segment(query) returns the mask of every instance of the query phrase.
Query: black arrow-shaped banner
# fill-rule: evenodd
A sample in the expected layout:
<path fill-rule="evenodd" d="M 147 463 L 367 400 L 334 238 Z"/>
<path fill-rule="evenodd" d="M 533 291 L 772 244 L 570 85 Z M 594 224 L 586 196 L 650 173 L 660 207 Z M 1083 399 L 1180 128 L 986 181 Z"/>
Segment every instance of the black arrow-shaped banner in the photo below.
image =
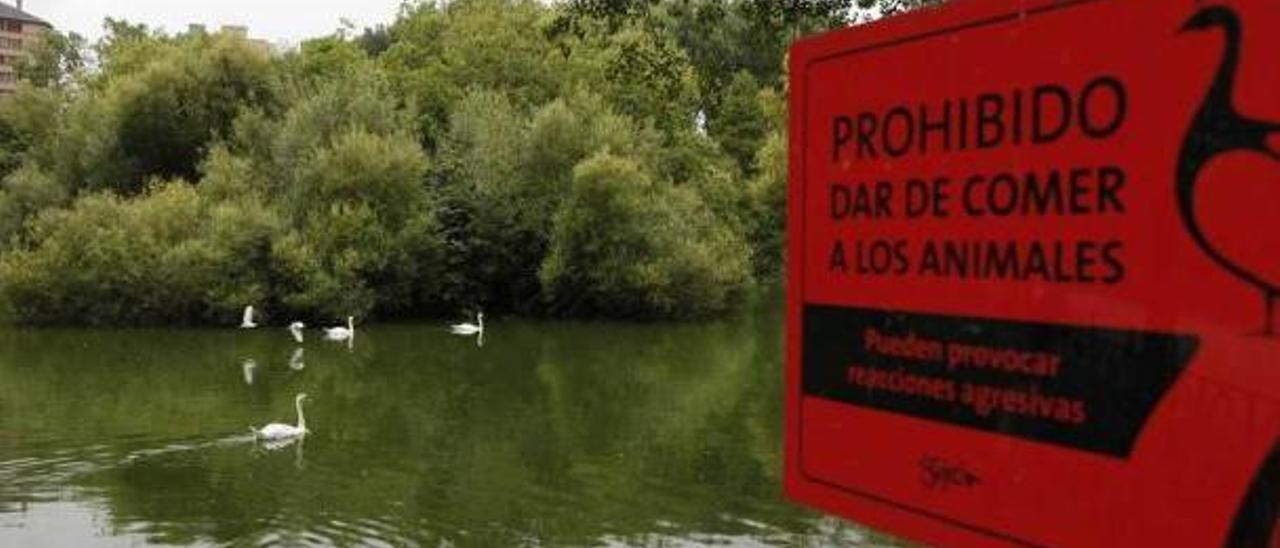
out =
<path fill-rule="evenodd" d="M 1200 341 L 1194 336 L 1139 331 L 885 311 L 872 309 L 806 305 L 803 322 L 803 387 L 806 395 L 1123 458 L 1127 457 L 1157 403 L 1167 393 L 1197 350 Z"/>

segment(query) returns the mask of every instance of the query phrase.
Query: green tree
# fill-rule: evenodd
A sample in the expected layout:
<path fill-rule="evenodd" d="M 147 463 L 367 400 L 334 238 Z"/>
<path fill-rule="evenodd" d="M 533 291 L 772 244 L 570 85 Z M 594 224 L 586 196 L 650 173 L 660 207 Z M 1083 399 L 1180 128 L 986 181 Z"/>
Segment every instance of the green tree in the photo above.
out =
<path fill-rule="evenodd" d="M 115 67 L 122 72 L 101 80 L 82 95 L 76 95 L 57 126 L 51 148 L 41 157 L 41 165 L 69 189 L 110 189 L 126 195 L 138 194 L 150 180 L 176 178 L 195 180 L 198 167 L 212 142 L 229 135 L 234 121 L 244 109 L 275 109 L 278 101 L 278 79 L 270 58 L 241 39 L 230 35 L 214 35 L 167 42 L 138 36 L 116 39 L 108 49 L 123 59 L 145 51 L 146 55 L 122 62 L 130 68 Z"/>
<path fill-rule="evenodd" d="M 136 24 L 123 20 L 107 17 L 103 23 L 103 34 L 92 47 L 98 66 L 98 72 L 89 83 L 99 89 L 114 78 L 134 73 L 148 65 L 152 57 L 171 43 L 171 39 L 163 34 L 154 31 L 144 24 Z"/>
<path fill-rule="evenodd" d="M 319 150 L 310 161 L 298 166 L 292 198 L 292 222 L 298 229 L 278 244 L 276 252 L 293 278 L 301 281 L 299 287 L 281 297 L 286 307 L 311 316 L 341 317 L 347 315 L 364 316 L 376 310 L 388 314 L 404 313 L 430 301 L 438 293 L 440 250 L 434 205 L 420 184 L 427 168 L 427 158 L 411 135 L 379 136 L 359 130 L 340 135 L 330 148 Z"/>
<path fill-rule="evenodd" d="M 51 148 L 56 142 L 57 130 L 66 98 L 59 91 L 47 88 L 37 88 L 22 82 L 15 92 L 0 98 L 0 178 L 11 172 L 26 162 L 47 162 Z"/>
<path fill-rule="evenodd" d="M 625 317 L 693 317 L 725 310 L 749 283 L 750 275 L 745 242 L 718 220 L 693 191 L 652 181 L 635 162 L 602 152 L 575 167 L 572 193 L 557 217 L 552 237 L 552 246 L 539 274 L 552 309 L 559 314 Z"/>
<path fill-rule="evenodd" d="M 625 28 L 609 37 L 605 63 L 600 86 L 617 110 L 635 120 L 654 124 L 658 128 L 668 132 L 690 127 L 696 110 L 698 93 L 695 74 L 683 50 L 669 37 L 645 28 L 632 26 Z"/>
<path fill-rule="evenodd" d="M 275 224 L 268 211 L 220 210 L 201 198 L 189 184 L 179 182 L 156 185 L 144 196 L 128 200 L 109 194 L 93 194 L 77 200 L 71 209 L 47 209 L 30 222 L 30 247 L 19 248 L 0 257 L 0 290 L 20 321 L 35 323 L 67 323 L 118 324 L 230 320 L 244 304 L 262 298 L 265 285 L 259 277 L 263 270 L 252 263 L 267 243 Z"/>
<path fill-rule="evenodd" d="M 720 145 L 738 164 L 744 173 L 750 173 L 756 152 L 759 148 L 767 128 L 764 112 L 759 101 L 760 88 L 753 76 L 745 71 L 740 71 L 734 78 L 724 93 L 717 113 L 709 121 L 708 128 L 709 134 L 718 141 Z"/>
<path fill-rule="evenodd" d="M 300 92 L 292 105 L 282 116 L 276 117 L 265 111 L 247 111 L 233 124 L 236 132 L 232 140 L 238 150 L 265 163 L 261 168 L 273 175 L 279 192 L 288 188 L 295 166 L 304 165 L 316 151 L 328 147 L 339 137 L 350 131 L 359 130 L 375 135 L 386 136 L 413 133 L 414 112 L 399 104 L 385 75 L 373 63 L 366 61 L 347 66 L 340 76 L 324 80 Z"/>
<path fill-rule="evenodd" d="M 364 29 L 359 37 L 355 38 L 355 42 L 368 56 L 378 56 L 390 48 L 393 43 L 393 38 L 388 27 L 382 23 L 373 27 L 369 27 Z"/>
<path fill-rule="evenodd" d="M 353 60 L 341 74 L 319 80 L 313 90 L 277 119 L 262 111 L 247 111 L 236 121 L 234 135 L 225 150 L 215 152 L 212 166 L 229 175 L 208 191 L 227 197 L 243 192 L 262 195 L 278 207 L 289 227 L 288 234 L 273 243 L 273 254 L 279 267 L 275 294 L 281 307 L 303 316 L 331 318 L 372 313 L 401 314 L 413 309 L 420 313 L 438 299 L 442 261 L 437 201 L 428 195 L 424 183 L 429 161 L 413 133 L 413 112 L 398 105 L 383 74 L 369 60 Z M 212 184 L 210 174 L 200 187 Z"/>
<path fill-rule="evenodd" d="M 564 3 L 548 28 L 548 35 L 555 37 L 572 34 L 582 37 L 591 32 L 595 22 L 603 22 L 608 33 L 613 33 L 629 22 L 646 16 L 654 6 L 658 4 L 659 0 L 570 0 Z"/>
<path fill-rule="evenodd" d="M 109 106 L 116 118 L 121 160 L 129 164 L 131 176 L 115 185 L 116 189 L 127 193 L 139 191 L 143 182 L 152 177 L 192 179 L 209 142 L 213 139 L 227 136 L 234 120 L 245 107 L 270 105 L 275 99 L 273 70 L 267 56 L 240 39 L 225 35 L 218 35 L 185 44 L 157 57 L 135 77 L 117 81 L 107 92 Z"/>
<path fill-rule="evenodd" d="M 759 0 L 460 0 L 406 3 L 395 23 L 355 36 L 353 25 L 280 55 L 267 55 L 239 38 L 219 33 L 168 34 L 110 19 L 86 69 L 81 39 L 56 34 L 23 70 L 32 81 L 0 101 L 0 293 L 23 321 L 228 321 L 248 301 L 266 310 L 328 321 L 348 315 L 410 315 L 477 307 L 533 313 L 638 317 L 693 317 L 727 309 L 754 278 L 769 278 L 780 272 L 786 185 L 785 50 L 795 36 L 854 22 L 865 13 L 896 13 L 929 0 L 770 2 Z"/>
<path fill-rule="evenodd" d="M 579 90 L 540 108 L 531 120 L 527 146 L 520 173 L 531 193 L 522 200 L 520 209 L 531 212 L 533 221 L 530 230 L 544 234 L 549 233 L 552 218 L 569 192 L 575 166 L 597 152 L 605 150 L 638 158 L 655 174 L 660 173 L 662 153 L 661 135 L 637 125 L 633 120 L 616 112 L 600 96 L 584 90 Z"/>
<path fill-rule="evenodd" d="M 81 77 L 86 65 L 87 43 L 83 37 L 73 32 L 64 33 L 54 30 L 46 30 L 34 48 L 29 49 L 29 56 L 19 63 L 16 69 L 18 78 L 29 82 L 36 87 L 64 87 Z"/>
<path fill-rule="evenodd" d="M 394 38 L 393 43 L 380 57 L 399 93 L 417 106 L 423 118 L 418 122 L 424 143 L 433 148 L 444 132 L 454 105 L 471 89 L 490 89 L 504 92 L 519 110 L 526 112 L 553 99 L 564 89 L 565 59 L 538 29 L 543 28 L 547 8 L 533 0 L 457 0 L 440 7 L 433 2 L 425 2 L 406 9 L 389 31 Z"/>
<path fill-rule="evenodd" d="M 340 78 L 368 59 L 367 55 L 358 43 L 347 40 L 338 35 L 303 41 L 298 50 L 287 55 L 285 61 L 289 74 L 299 79 L 304 88 L 303 93 L 317 86 Z"/>
<path fill-rule="evenodd" d="M 779 274 L 784 260 L 785 228 L 787 197 L 787 141 L 784 133 L 772 133 L 766 140 L 756 157 L 756 174 L 749 182 L 748 193 L 753 212 L 752 221 L 746 226 L 753 249 L 752 255 L 755 272 L 762 277 L 769 277 Z"/>
<path fill-rule="evenodd" d="M 68 199 L 66 191 L 46 174 L 31 166 L 26 166 L 4 177 L 0 182 L 0 250 L 7 249 L 15 243 L 14 238 L 22 237 L 22 229 L 28 220 L 44 210 L 63 205 Z"/>
<path fill-rule="evenodd" d="M 441 147 L 439 168 L 435 175 L 436 188 L 445 201 L 445 230 L 451 251 L 446 299 L 456 306 L 482 306 L 501 309 L 524 308 L 537 298 L 537 284 L 528 262 L 540 260 L 543 247 L 539 234 L 531 234 L 529 215 L 538 209 L 537 204 L 524 204 L 519 200 L 523 179 L 520 171 L 526 138 L 526 120 L 504 94 L 496 91 L 477 89 L 471 91 L 458 105 L 451 118 L 450 129 Z"/>

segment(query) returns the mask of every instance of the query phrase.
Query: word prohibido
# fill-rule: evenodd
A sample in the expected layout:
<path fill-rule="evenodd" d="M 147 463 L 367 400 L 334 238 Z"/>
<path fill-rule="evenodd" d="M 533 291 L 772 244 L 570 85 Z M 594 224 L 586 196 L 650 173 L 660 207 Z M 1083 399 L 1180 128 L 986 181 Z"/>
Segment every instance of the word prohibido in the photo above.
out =
<path fill-rule="evenodd" d="M 895 106 L 884 111 L 861 112 L 855 115 L 839 114 L 832 118 L 832 161 L 838 163 L 851 157 L 858 160 L 873 160 L 883 155 L 896 158 L 911 153 L 921 154 L 995 148 L 1028 144 L 1043 145 L 1058 141 L 1074 133 L 1092 139 L 1105 139 L 1115 134 L 1123 125 L 1127 111 L 1127 94 L 1124 84 L 1116 77 L 1100 76 L 1075 89 L 1058 84 L 1045 84 L 1026 89 L 1015 89 L 1006 93 L 982 93 L 974 97 L 950 98 L 937 103 Z"/>

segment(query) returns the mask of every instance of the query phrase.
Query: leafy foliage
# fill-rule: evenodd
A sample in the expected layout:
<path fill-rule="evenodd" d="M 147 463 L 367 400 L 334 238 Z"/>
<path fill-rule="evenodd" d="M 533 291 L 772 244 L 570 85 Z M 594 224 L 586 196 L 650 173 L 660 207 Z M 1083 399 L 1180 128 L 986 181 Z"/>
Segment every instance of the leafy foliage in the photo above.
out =
<path fill-rule="evenodd" d="M 750 279 L 745 243 L 707 208 L 693 191 L 653 182 L 635 162 L 602 152 L 575 167 L 572 193 L 556 219 L 551 248 L 540 274 L 552 307 L 557 313 L 577 315 L 622 315 L 648 317 L 691 317 L 725 310 Z"/>
<path fill-rule="evenodd" d="M 248 303 L 268 314 L 328 321 L 346 316 L 452 314 L 461 309 L 643 318 L 697 317 L 730 309 L 756 280 L 773 278 L 780 272 L 785 204 L 786 159 L 783 56 L 791 38 L 846 23 L 866 12 L 893 13 L 930 0 L 779 2 L 756 0 L 458 0 L 406 2 L 395 22 L 357 34 L 352 27 L 274 55 L 225 32 L 172 35 L 108 18 L 103 38 L 89 46 L 77 35 L 52 33 L 19 72 L 29 81 L 0 101 L 0 307 L 24 322 L 89 323 L 228 322 Z"/>
<path fill-rule="evenodd" d="M 86 39 L 75 32 L 63 33 L 53 30 L 46 30 L 39 41 L 29 51 L 29 55 L 19 62 L 16 68 L 17 76 L 37 87 L 62 87 L 71 85 L 85 71 L 87 50 Z"/>
<path fill-rule="evenodd" d="M 129 200 L 105 192 L 80 197 L 71 209 L 52 209 L 41 213 L 29 226 L 37 247 L 12 251 L 0 258 L 0 278 L 6 295 L 18 317 L 35 322 L 81 322 L 100 324 L 208 321 L 232 319 L 244 302 L 262 299 L 266 289 L 259 262 L 267 257 L 262 251 L 276 222 L 266 209 L 217 207 L 207 202 L 190 186 L 180 181 L 154 187 L 144 196 Z"/>
<path fill-rule="evenodd" d="M 760 89 L 754 77 L 746 71 L 741 71 L 734 78 L 726 90 L 718 114 L 711 122 L 708 129 L 711 135 L 719 141 L 725 150 L 739 165 L 745 171 L 750 171 L 756 153 L 764 136 L 767 122 L 764 118 L 764 113 L 758 99 Z"/>

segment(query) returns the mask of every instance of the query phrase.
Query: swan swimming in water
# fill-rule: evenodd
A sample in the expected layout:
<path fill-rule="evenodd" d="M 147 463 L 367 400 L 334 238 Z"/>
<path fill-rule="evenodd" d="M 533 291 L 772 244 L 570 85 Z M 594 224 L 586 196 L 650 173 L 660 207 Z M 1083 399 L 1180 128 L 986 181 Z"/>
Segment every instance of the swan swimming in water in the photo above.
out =
<path fill-rule="evenodd" d="M 353 317 L 349 315 L 348 320 L 347 327 L 335 327 L 325 328 L 325 339 L 333 341 L 350 341 L 354 338 L 355 332 L 353 321 Z"/>
<path fill-rule="evenodd" d="M 478 312 L 476 316 L 476 323 L 463 323 L 453 324 L 450 329 L 452 334 L 464 336 L 478 335 L 477 342 L 477 346 L 482 346 L 484 333 L 483 312 Z"/>
<path fill-rule="evenodd" d="M 303 329 L 305 328 L 305 323 L 296 320 L 289 325 L 288 329 L 297 343 L 304 343 Z"/>
<path fill-rule="evenodd" d="M 257 327 L 257 325 L 254 321 L 254 307 L 251 305 L 245 307 L 243 314 L 242 322 L 240 326 L 241 329 L 252 329 Z"/>
<path fill-rule="evenodd" d="M 464 335 L 464 336 L 480 334 L 484 332 L 483 317 L 483 313 L 478 311 L 476 318 L 478 323 L 463 323 L 453 324 L 451 327 L 451 332 L 456 335 Z"/>
<path fill-rule="evenodd" d="M 308 433 L 303 412 L 302 403 L 307 397 L 305 393 L 299 393 L 295 399 L 295 406 L 297 414 L 297 422 L 296 426 L 279 423 L 271 423 L 259 429 L 250 426 L 251 431 L 253 431 L 255 438 L 268 441 L 273 441 L 301 437 Z"/>

